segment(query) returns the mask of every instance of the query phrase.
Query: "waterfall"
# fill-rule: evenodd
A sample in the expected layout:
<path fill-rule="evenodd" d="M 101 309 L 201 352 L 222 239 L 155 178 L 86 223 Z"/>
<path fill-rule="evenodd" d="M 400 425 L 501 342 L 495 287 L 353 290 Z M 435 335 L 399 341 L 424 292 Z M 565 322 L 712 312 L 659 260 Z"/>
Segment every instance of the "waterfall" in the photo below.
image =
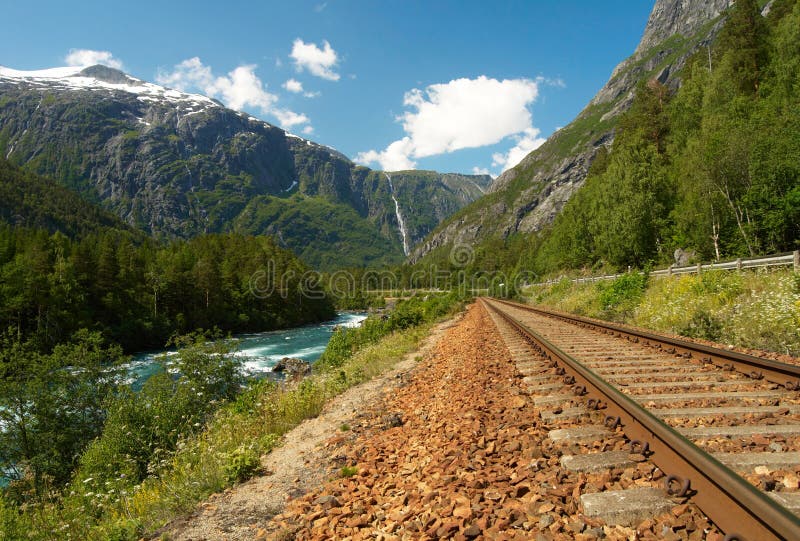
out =
<path fill-rule="evenodd" d="M 388 180 L 391 196 L 394 203 L 396 216 L 402 238 L 404 255 L 408 256 L 410 252 L 410 249 L 408 241 L 408 236 L 403 217 L 400 210 L 399 204 L 395 196 L 395 193 L 391 177 L 386 172 L 385 175 Z"/>

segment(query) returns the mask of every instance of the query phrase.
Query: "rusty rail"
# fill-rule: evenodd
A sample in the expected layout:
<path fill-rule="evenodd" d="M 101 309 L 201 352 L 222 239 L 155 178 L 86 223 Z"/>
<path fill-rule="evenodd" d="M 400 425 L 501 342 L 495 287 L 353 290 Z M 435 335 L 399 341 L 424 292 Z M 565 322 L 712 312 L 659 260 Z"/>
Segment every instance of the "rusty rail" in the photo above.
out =
<path fill-rule="evenodd" d="M 800 539 L 800 519 L 751 485 L 741 477 L 657 418 L 579 362 L 543 337 L 502 310 L 493 302 L 483 300 L 485 305 L 492 309 L 513 327 L 556 367 L 563 368 L 565 383 L 574 383 L 573 392 L 607 409 L 606 421 L 609 426 L 620 426 L 629 439 L 649 448 L 650 459 L 667 475 L 667 490 L 671 493 L 678 492 L 689 495 L 702 511 L 727 534 L 726 540 L 752 541 Z M 530 307 L 503 302 L 528 309 Z"/>
<path fill-rule="evenodd" d="M 509 301 L 497 299 L 498 302 L 581 326 L 588 327 L 632 341 L 651 345 L 687 358 L 695 358 L 705 363 L 710 363 L 724 370 L 736 371 L 749 376 L 754 379 L 763 379 L 783 386 L 789 390 L 800 390 L 800 366 L 792 365 L 737 352 L 716 348 L 682 339 L 649 332 L 611 323 L 599 321 L 575 315 L 553 311 Z"/>

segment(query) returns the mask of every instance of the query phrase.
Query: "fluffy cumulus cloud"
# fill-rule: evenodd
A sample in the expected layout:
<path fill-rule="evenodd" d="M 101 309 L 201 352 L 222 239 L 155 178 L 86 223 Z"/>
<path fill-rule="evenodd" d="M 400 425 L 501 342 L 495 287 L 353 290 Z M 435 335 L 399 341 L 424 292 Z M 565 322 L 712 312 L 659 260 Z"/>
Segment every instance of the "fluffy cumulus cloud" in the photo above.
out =
<path fill-rule="evenodd" d="M 325 79 L 332 81 L 339 81 L 340 75 L 333 70 L 338 62 L 338 55 L 328 41 L 323 41 L 322 49 L 313 43 L 306 43 L 300 38 L 294 40 L 290 56 L 294 62 L 295 66 L 298 71 L 302 71 L 306 70 L 313 75 Z"/>
<path fill-rule="evenodd" d="M 396 171 L 412 169 L 416 168 L 416 162 L 411 160 L 409 156 L 413 155 L 414 147 L 412 140 L 408 136 L 402 139 L 391 143 L 385 150 L 381 151 L 370 150 L 370 151 L 359 153 L 356 157 L 355 161 L 365 164 L 378 163 L 383 170 L 388 171 Z"/>
<path fill-rule="evenodd" d="M 70 66 L 89 66 L 99 64 L 118 69 L 123 69 L 123 63 L 118 59 L 114 58 L 112 53 L 108 51 L 101 51 L 85 49 L 71 49 L 65 58 L 66 63 Z"/>
<path fill-rule="evenodd" d="M 303 93 L 303 86 L 301 82 L 295 79 L 291 78 L 282 85 L 284 89 L 290 92 L 295 93 Z"/>
<path fill-rule="evenodd" d="M 239 110 L 247 108 L 256 108 L 263 114 L 275 117 L 283 128 L 287 129 L 310 122 L 308 116 L 277 106 L 278 97 L 266 90 L 263 83 L 255 73 L 256 65 L 241 65 L 224 76 L 215 76 L 209 66 L 204 65 L 197 56 L 182 62 L 174 67 L 172 71 L 167 73 L 162 72 L 157 75 L 157 81 L 161 84 L 183 91 L 198 89 L 206 95 L 219 99 L 229 107 Z"/>
<path fill-rule="evenodd" d="M 413 89 L 405 94 L 403 103 L 407 110 L 396 119 L 402 124 L 406 135 L 403 139 L 393 142 L 383 151 L 370 150 L 359 154 L 355 160 L 366 164 L 377 162 L 384 170 L 392 170 L 413 168 L 416 164 L 415 159 L 447 153 L 466 148 L 476 148 L 495 144 L 511 136 L 518 136 L 518 145 L 533 132 L 532 117 L 528 108 L 536 99 L 539 93 L 538 81 L 527 79 L 512 79 L 500 80 L 481 76 L 474 79 L 461 78 L 446 83 L 430 85 L 423 90 Z"/>
<path fill-rule="evenodd" d="M 491 156 L 493 160 L 492 167 L 498 167 L 501 172 L 515 166 L 526 156 L 544 143 L 546 139 L 540 136 L 540 129 L 533 127 L 525 129 L 522 133 L 513 136 L 517 144 L 505 153 L 495 153 Z"/>

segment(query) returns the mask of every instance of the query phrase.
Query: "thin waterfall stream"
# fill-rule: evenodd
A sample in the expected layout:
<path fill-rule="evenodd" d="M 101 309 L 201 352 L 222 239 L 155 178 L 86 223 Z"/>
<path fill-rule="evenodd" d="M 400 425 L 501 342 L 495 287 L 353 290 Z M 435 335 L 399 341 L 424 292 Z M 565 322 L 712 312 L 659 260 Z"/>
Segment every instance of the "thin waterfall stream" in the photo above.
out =
<path fill-rule="evenodd" d="M 403 217 L 401 213 L 398 201 L 395 196 L 395 192 L 390 174 L 385 173 L 385 175 L 388 180 L 391 196 L 395 206 L 396 219 L 397 219 L 402 238 L 404 255 L 409 256 L 410 250 L 408 239 L 408 236 Z"/>

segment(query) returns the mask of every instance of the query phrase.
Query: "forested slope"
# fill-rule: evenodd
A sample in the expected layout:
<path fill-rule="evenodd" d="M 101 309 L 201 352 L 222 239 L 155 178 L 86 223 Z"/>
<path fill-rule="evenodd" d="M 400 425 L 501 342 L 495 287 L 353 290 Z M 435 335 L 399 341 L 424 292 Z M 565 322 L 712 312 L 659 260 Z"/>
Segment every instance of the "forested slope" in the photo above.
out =
<path fill-rule="evenodd" d="M 777 0 L 765 18 L 754 0 L 738 0 L 711 51 L 700 51 L 686 67 L 681 88 L 675 93 L 653 80 L 639 86 L 633 106 L 620 122 L 611 153 L 599 155 L 592 165 L 585 187 L 570 200 L 551 228 L 523 256 L 520 263 L 543 271 L 608 263 L 614 267 L 671 262 L 675 248 L 696 252 L 699 258 L 710 259 L 780 252 L 795 249 L 800 245 L 800 29 L 800 4 L 794 0 Z"/>

